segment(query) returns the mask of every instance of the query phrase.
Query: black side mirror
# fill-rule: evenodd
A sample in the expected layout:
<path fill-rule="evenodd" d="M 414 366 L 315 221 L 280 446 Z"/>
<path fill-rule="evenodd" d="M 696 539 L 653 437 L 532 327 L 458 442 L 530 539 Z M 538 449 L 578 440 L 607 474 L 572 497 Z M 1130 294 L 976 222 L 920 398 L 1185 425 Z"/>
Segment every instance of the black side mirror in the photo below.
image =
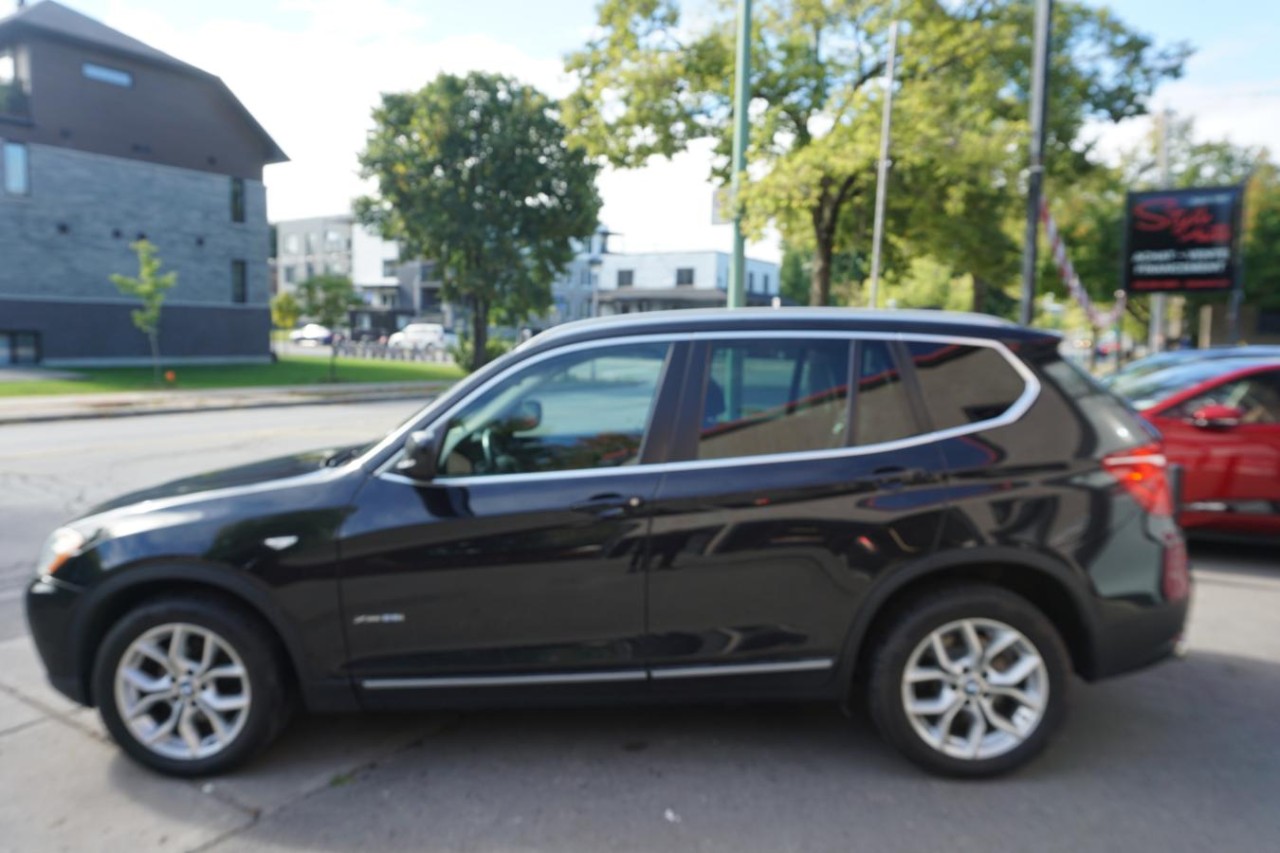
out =
<path fill-rule="evenodd" d="M 523 400 L 514 412 L 509 422 L 513 432 L 525 432 L 535 429 L 542 423 L 542 407 L 540 402 L 536 400 Z"/>
<path fill-rule="evenodd" d="M 431 481 L 437 476 L 441 436 L 435 429 L 428 429 L 410 433 L 405 440 L 403 457 L 396 466 L 399 472 L 416 480 Z"/>

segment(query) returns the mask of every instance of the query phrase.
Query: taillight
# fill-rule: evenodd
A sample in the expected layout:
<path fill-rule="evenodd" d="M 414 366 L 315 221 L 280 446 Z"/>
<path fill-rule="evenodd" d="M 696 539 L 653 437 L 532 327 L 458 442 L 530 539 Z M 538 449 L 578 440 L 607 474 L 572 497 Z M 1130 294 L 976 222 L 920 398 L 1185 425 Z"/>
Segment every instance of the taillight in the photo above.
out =
<path fill-rule="evenodd" d="M 1160 444 L 1154 443 L 1135 448 L 1110 454 L 1103 458 L 1102 463 L 1106 470 L 1116 478 L 1130 496 L 1148 513 L 1161 516 L 1171 516 L 1173 512 L 1171 487 L 1166 473 L 1167 461 Z"/>
<path fill-rule="evenodd" d="M 1190 595 L 1191 577 L 1187 550 L 1183 537 L 1178 532 L 1171 532 L 1165 537 L 1163 554 L 1162 577 L 1162 592 L 1166 601 L 1173 602 L 1182 601 Z"/>

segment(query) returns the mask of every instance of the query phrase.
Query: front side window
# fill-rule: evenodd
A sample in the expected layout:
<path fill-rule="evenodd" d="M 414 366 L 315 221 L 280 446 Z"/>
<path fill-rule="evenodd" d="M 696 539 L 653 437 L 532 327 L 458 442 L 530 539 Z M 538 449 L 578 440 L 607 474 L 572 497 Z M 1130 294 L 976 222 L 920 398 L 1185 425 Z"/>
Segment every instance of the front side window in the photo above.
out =
<path fill-rule="evenodd" d="M 850 369 L 850 342 L 837 340 L 767 340 L 712 342 L 698 446 L 698 459 L 713 459 L 832 449 L 844 446 L 847 440 L 848 380 Z"/>
<path fill-rule="evenodd" d="M 991 347 L 928 341 L 911 341 L 907 344 L 918 378 L 922 397 L 934 430 L 942 430 L 965 426 L 999 417 L 1011 408 L 1026 390 L 1026 382 L 1005 357 Z"/>
<path fill-rule="evenodd" d="M 1195 412 L 1209 405 L 1226 406 L 1241 411 L 1240 422 L 1246 424 L 1262 424 L 1271 425 L 1280 424 L 1280 379 L 1263 374 L 1223 383 L 1205 393 L 1183 403 L 1170 415 L 1187 419 L 1194 417 Z"/>
<path fill-rule="evenodd" d="M 604 347 L 549 358 L 508 376 L 450 418 L 443 441 L 440 469 L 444 476 L 478 476 L 608 468 L 637 463 L 669 347 L 665 342 Z"/>
<path fill-rule="evenodd" d="M 30 190 L 28 152 L 27 145 L 20 143 L 4 142 L 0 167 L 0 173 L 2 173 L 4 192 L 10 195 L 28 195 Z"/>

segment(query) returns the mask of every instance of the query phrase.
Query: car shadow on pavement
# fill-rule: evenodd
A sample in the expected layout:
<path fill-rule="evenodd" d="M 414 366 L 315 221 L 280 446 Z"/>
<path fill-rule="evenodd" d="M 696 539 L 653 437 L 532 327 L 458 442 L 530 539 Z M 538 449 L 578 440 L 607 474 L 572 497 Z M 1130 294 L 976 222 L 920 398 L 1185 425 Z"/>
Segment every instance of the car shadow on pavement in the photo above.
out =
<path fill-rule="evenodd" d="M 251 815 L 245 826 L 209 849 L 439 849 L 586 851 L 621 849 L 832 849 L 861 839 L 858 849 L 1079 849 L 1079 838 L 1107 839 L 1107 849 L 1249 849 L 1280 832 L 1280 815 L 1259 792 L 1280 790 L 1280 750 L 1276 749 L 1275 709 L 1280 706 L 1280 665 L 1210 652 L 1193 655 L 1130 676 L 1094 685 L 1074 684 L 1070 719 L 1043 757 L 1012 776 L 975 783 L 938 779 L 912 767 L 883 745 L 865 719 L 849 719 L 828 705 L 657 708 L 300 718 L 277 746 L 241 772 L 194 784 Z M 910 837 L 889 831 L 910 826 Z M 1230 822 L 1208 819 L 1230 813 Z"/>

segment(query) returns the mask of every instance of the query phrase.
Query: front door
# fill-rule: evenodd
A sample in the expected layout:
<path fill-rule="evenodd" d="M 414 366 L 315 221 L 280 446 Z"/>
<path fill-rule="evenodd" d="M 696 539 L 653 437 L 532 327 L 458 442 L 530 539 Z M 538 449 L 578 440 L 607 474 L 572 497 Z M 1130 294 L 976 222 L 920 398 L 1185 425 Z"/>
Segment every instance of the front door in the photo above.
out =
<path fill-rule="evenodd" d="M 606 683 L 646 679 L 638 651 L 644 632 L 643 560 L 650 505 L 660 477 L 648 469 L 646 440 L 673 347 L 666 343 L 597 345 L 585 350 L 544 356 L 513 368 L 442 416 L 441 475 L 425 484 L 390 471 L 373 476 L 357 498 L 357 507 L 341 533 L 342 590 L 352 674 L 373 705 L 379 697 L 410 698 L 416 692 L 469 687 Z"/>

